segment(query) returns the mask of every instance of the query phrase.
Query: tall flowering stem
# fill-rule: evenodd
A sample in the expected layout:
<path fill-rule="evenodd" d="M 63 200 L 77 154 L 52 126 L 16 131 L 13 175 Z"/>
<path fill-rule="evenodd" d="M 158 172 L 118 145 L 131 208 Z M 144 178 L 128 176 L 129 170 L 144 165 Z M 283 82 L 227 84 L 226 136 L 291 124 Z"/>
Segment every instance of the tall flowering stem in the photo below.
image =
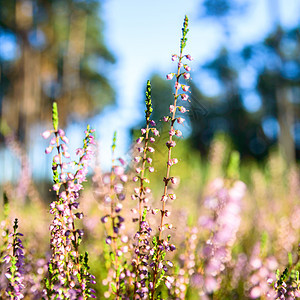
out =
<path fill-rule="evenodd" d="M 148 155 L 154 152 L 154 148 L 149 145 L 155 142 L 155 137 L 159 135 L 159 131 L 155 127 L 156 125 L 154 121 L 150 119 L 152 111 L 151 90 L 151 84 L 148 80 L 146 91 L 146 98 L 145 102 L 146 106 L 145 115 L 146 123 L 146 127 L 141 129 L 141 135 L 137 140 L 137 149 L 140 155 L 136 156 L 134 159 L 136 166 L 135 171 L 137 174 L 133 179 L 134 182 L 138 182 L 139 186 L 135 188 L 132 198 L 138 200 L 138 211 L 139 217 L 132 220 L 138 221 L 138 229 L 135 235 L 135 240 L 134 249 L 135 257 L 132 262 L 135 272 L 135 282 L 134 295 L 140 299 L 148 298 L 149 289 L 146 285 L 146 280 L 149 275 L 148 270 L 149 264 L 150 240 L 150 234 L 152 230 L 147 219 L 147 213 L 149 212 L 150 208 L 148 204 L 148 196 L 151 190 L 147 185 L 151 182 L 146 176 L 146 170 L 150 173 L 154 172 L 154 168 L 151 166 L 152 162 L 152 158 Z M 136 212 L 135 208 L 132 212 Z"/>
<path fill-rule="evenodd" d="M 15 219 L 13 228 L 13 232 L 9 235 L 12 239 L 12 242 L 8 244 L 8 249 L 11 249 L 12 253 L 5 256 L 3 259 L 6 263 L 10 263 L 10 266 L 5 274 L 5 275 L 9 282 L 6 292 L 8 299 L 18 300 L 24 298 L 22 291 L 24 288 L 23 280 L 24 282 L 24 254 L 22 242 L 20 238 L 24 234 L 17 232 L 18 226 L 18 219 Z"/>
<path fill-rule="evenodd" d="M 162 201 L 161 214 L 158 239 L 154 239 L 154 245 L 155 253 L 153 258 L 154 262 L 153 275 L 153 281 L 151 284 L 151 299 L 155 299 L 155 291 L 167 268 L 163 263 L 166 252 L 174 249 L 174 246 L 169 244 L 170 236 L 169 234 L 167 239 L 163 239 L 163 230 L 172 228 L 172 224 L 165 223 L 165 218 L 168 217 L 169 213 L 166 209 L 166 205 L 167 201 L 176 199 L 176 194 L 169 194 L 168 187 L 170 181 L 174 180 L 174 177 L 171 177 L 171 167 L 179 162 L 177 158 L 172 158 L 172 149 L 176 146 L 176 142 L 173 139 L 174 135 L 181 138 L 182 134 L 180 130 L 176 130 L 174 125 L 176 121 L 180 124 L 184 123 L 184 119 L 176 116 L 177 110 L 184 114 L 186 111 L 186 107 L 178 105 L 179 96 L 184 101 L 188 100 L 188 95 L 183 92 L 189 92 L 189 86 L 180 83 L 180 79 L 182 76 L 186 79 L 190 78 L 189 72 L 190 68 L 188 65 L 183 63 L 185 59 L 192 60 L 191 55 L 184 55 L 183 51 L 186 45 L 187 39 L 186 37 L 189 30 L 188 27 L 188 19 L 186 15 L 185 17 L 182 30 L 182 36 L 180 46 L 180 52 L 179 56 L 175 54 L 171 57 L 173 61 L 178 61 L 177 72 L 168 74 L 166 79 L 170 80 L 175 76 L 176 80 L 175 84 L 174 103 L 169 107 L 171 115 L 164 117 L 164 121 L 170 123 L 169 138 L 166 144 L 168 151 L 168 155 L 166 175 L 164 178 L 164 189 L 161 201 Z M 183 67 L 184 71 L 181 71 Z"/>
<path fill-rule="evenodd" d="M 75 228 L 75 219 L 83 219 L 83 213 L 73 211 L 78 209 L 79 205 L 79 193 L 83 188 L 82 184 L 86 179 L 89 161 L 93 153 L 91 145 L 95 144 L 93 133 L 94 131 L 88 126 L 85 132 L 85 137 L 83 141 L 83 147 L 76 150 L 78 161 L 70 161 L 70 156 L 67 145 L 69 141 L 62 129 L 58 129 L 58 114 L 56 102 L 54 103 L 52 115 L 53 125 L 53 130 L 48 130 L 43 133 L 43 138 L 48 138 L 53 134 L 55 134 L 45 152 L 50 153 L 56 147 L 57 153 L 53 158 L 52 168 L 53 172 L 53 189 L 56 194 L 56 198 L 50 205 L 50 212 L 53 216 L 53 220 L 50 226 L 51 235 L 50 246 L 52 251 L 52 255 L 49 265 L 49 277 L 45 282 L 45 296 L 49 299 L 80 299 L 96 298 L 93 294 L 94 290 L 88 287 L 88 283 L 94 283 L 94 277 L 89 273 L 88 258 L 88 254 L 79 254 L 79 247 L 83 234 L 83 230 Z"/>
<path fill-rule="evenodd" d="M 105 193 L 104 199 L 105 203 L 109 205 L 109 213 L 102 217 L 101 220 L 105 225 L 107 237 L 106 238 L 106 244 L 110 246 L 110 256 L 113 268 L 109 270 L 113 273 L 108 275 L 114 277 L 110 282 L 110 293 L 114 294 L 117 300 L 121 297 L 127 284 L 127 279 L 130 274 L 126 273 L 126 264 L 123 260 L 123 254 L 128 251 L 127 241 L 128 243 L 128 237 L 122 233 L 125 228 L 125 220 L 121 215 L 121 213 L 123 206 L 121 202 L 125 200 L 124 187 L 124 183 L 127 182 L 127 176 L 124 169 L 125 162 L 120 158 L 118 159 L 119 165 L 115 157 L 115 153 L 117 137 L 116 132 L 114 134 L 112 148 L 112 168 L 109 176 L 106 176 L 103 181 L 107 183 L 108 187 L 106 187 L 107 193 Z"/>

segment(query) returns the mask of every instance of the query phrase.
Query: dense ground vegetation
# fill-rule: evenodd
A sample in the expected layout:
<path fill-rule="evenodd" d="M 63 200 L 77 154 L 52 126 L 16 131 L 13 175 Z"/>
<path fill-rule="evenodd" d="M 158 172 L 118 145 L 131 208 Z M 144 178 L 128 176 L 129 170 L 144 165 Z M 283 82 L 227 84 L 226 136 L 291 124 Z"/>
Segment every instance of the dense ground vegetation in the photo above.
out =
<path fill-rule="evenodd" d="M 184 52 L 188 34 L 188 20 L 186 16 L 183 25 L 179 53 L 171 55 L 175 71 L 168 74 L 166 79 L 174 81 L 173 102 L 161 120 L 164 125 L 157 129 L 157 124 L 152 119 L 151 83 L 147 82 L 145 100 L 145 125 L 141 130 L 132 148 L 132 162 L 115 156 L 115 150 L 118 145 L 117 133 L 112 139 L 112 159 L 110 172 L 102 172 L 97 158 L 101 158 L 94 135 L 94 130 L 88 126 L 84 133 L 82 147 L 76 150 L 76 160 L 68 148 L 69 141 L 64 131 L 60 129 L 57 106 L 54 101 L 52 114 L 53 128 L 41 134 L 50 141 L 45 153 L 53 157 L 52 165 L 53 179 L 51 194 L 52 201 L 49 206 L 40 198 L 31 183 L 25 197 L 17 193 L 15 188 L 8 184 L 4 187 L 1 215 L 0 274 L 1 299 L 199 299 L 294 299 L 299 297 L 298 239 L 300 230 L 299 181 L 298 167 L 294 164 L 287 166 L 279 152 L 275 151 L 270 155 L 263 169 L 255 164 L 240 164 L 239 154 L 231 149 L 224 136 L 216 136 L 210 149 L 208 161 L 201 160 L 198 153 L 191 151 L 187 140 L 182 139 L 182 127 L 185 123 L 186 104 L 189 100 L 189 62 L 193 58 Z M 11 142 L 16 151 L 19 144 Z"/>

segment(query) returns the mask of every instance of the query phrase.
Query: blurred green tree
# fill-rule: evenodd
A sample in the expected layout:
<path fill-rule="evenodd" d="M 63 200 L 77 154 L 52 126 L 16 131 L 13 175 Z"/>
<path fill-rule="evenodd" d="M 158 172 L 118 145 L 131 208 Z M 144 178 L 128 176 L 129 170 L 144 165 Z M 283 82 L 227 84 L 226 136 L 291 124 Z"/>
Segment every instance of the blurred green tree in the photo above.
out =
<path fill-rule="evenodd" d="M 58 102 L 62 123 L 66 123 L 71 112 L 75 114 L 75 118 L 86 118 L 98 112 L 106 105 L 114 100 L 114 92 L 107 76 L 109 65 L 115 61 L 114 57 L 105 45 L 102 33 L 104 25 L 99 16 L 102 2 L 94 0 L 83 1 L 79 0 L 18 0 L 12 1 L 0 0 L 0 110 L 2 125 L 5 124 L 14 131 L 23 143 L 28 144 L 29 130 L 32 125 L 49 118 L 49 113 L 53 100 Z"/>

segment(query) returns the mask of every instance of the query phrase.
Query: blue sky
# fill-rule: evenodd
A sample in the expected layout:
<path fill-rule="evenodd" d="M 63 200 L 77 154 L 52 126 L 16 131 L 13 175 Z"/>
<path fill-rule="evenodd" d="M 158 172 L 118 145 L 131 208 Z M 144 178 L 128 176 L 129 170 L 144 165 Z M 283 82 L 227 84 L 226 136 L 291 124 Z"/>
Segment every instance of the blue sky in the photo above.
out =
<path fill-rule="evenodd" d="M 191 64 L 192 70 L 191 74 L 194 82 L 209 90 L 216 90 L 215 81 L 203 76 L 193 76 L 193 70 L 199 69 L 206 61 L 213 58 L 220 47 L 225 44 L 229 47 L 237 50 L 246 44 L 259 41 L 272 29 L 272 20 L 270 16 L 274 15 L 276 0 L 253 0 L 247 15 L 230 18 L 229 23 L 231 30 L 231 35 L 229 39 L 224 36 L 224 30 L 217 24 L 210 20 L 199 18 L 201 0 L 153 0 L 149 1 L 133 0 L 105 0 L 101 14 L 105 27 L 104 31 L 106 44 L 116 57 L 117 62 L 113 67 L 109 76 L 117 94 L 117 104 L 109 107 L 102 113 L 91 120 L 91 124 L 97 131 L 97 136 L 100 142 L 100 153 L 103 168 L 110 168 L 110 148 L 114 131 L 117 130 L 118 136 L 117 155 L 124 156 L 128 152 L 129 144 L 129 129 L 138 124 L 143 119 L 143 110 L 139 111 L 144 95 L 145 85 L 152 73 L 157 72 L 163 76 L 168 73 L 174 71 L 175 66 L 170 56 L 178 51 L 182 25 L 185 14 L 189 16 L 189 28 L 188 41 L 186 51 L 193 56 L 194 60 Z M 299 24 L 300 0 L 277 0 L 280 22 L 285 27 L 291 27 Z M 71 138 L 74 147 L 80 147 L 82 137 L 80 131 L 84 130 L 85 124 L 74 124 L 67 129 L 67 133 Z M 35 158 L 41 154 L 41 146 L 37 145 L 29 156 L 37 165 L 32 164 L 34 170 L 40 168 L 40 160 Z M 6 38 L 5 43 L 1 40 L 0 52 L 12 53 L 14 42 Z M 33 133 L 34 137 L 39 136 L 41 128 L 39 127 Z M 256 102 L 255 95 L 249 95 L 249 101 Z M 249 73 L 244 81 L 249 81 Z M 49 167 L 49 161 L 44 163 Z M 13 177 L 6 174 L 6 178 Z"/>
<path fill-rule="evenodd" d="M 193 56 L 194 60 L 191 65 L 193 77 L 193 69 L 197 69 L 206 61 L 213 58 L 219 48 L 225 44 L 233 49 L 242 48 L 245 44 L 259 41 L 271 30 L 273 23 L 272 16 L 275 10 L 275 0 L 260 0 L 252 1 L 248 14 L 242 17 L 238 16 L 230 19 L 231 35 L 229 39 L 225 37 L 223 28 L 212 20 L 200 18 L 200 12 L 201 0 L 159 0 L 146 1 L 134 0 L 125 1 L 117 0 L 111 0 L 104 3 L 102 14 L 105 26 L 105 36 L 107 45 L 117 58 L 117 62 L 111 75 L 111 81 L 117 92 L 117 105 L 106 108 L 102 114 L 94 119 L 100 141 L 100 150 L 104 158 L 109 157 L 111 142 L 114 130 L 118 132 L 118 149 L 120 155 L 124 155 L 128 146 L 128 129 L 137 124 L 143 117 L 138 105 L 143 98 L 143 94 L 146 82 L 153 72 L 157 72 L 163 75 L 173 71 L 175 67 L 170 58 L 172 54 L 178 52 L 182 24 L 185 14 L 189 16 L 189 28 L 188 41 L 186 51 Z M 278 16 L 282 25 L 290 28 L 299 22 L 300 0 L 278 0 Z M 216 88 L 210 78 L 201 77 L 194 77 L 195 83 L 201 85 L 209 90 Z M 109 166 L 109 160 L 105 159 L 104 166 Z"/>

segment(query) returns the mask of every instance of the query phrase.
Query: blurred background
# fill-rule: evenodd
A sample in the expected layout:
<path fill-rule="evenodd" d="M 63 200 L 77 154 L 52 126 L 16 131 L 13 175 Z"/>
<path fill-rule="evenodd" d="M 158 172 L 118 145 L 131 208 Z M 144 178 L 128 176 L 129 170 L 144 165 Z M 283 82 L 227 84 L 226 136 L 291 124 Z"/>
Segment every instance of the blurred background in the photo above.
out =
<path fill-rule="evenodd" d="M 15 159 L 26 153 L 28 160 L 27 164 L 36 179 L 50 178 L 49 167 L 50 159 L 42 156 L 46 144 L 39 134 L 50 126 L 52 101 L 59 102 L 60 126 L 65 128 L 74 146 L 79 146 L 82 138 L 79 132 L 89 123 L 97 130 L 103 167 L 108 169 L 111 142 L 114 130 L 118 131 L 118 152 L 124 156 L 129 151 L 134 130 L 143 124 L 144 92 L 147 79 L 151 79 L 153 88 L 154 117 L 158 122 L 167 111 L 169 103 L 172 99 L 172 84 L 165 80 L 165 75 L 176 68 L 170 57 L 178 51 L 183 18 L 186 13 L 190 20 L 187 52 L 195 58 L 192 63 L 191 100 L 189 104 L 189 121 L 185 128 L 183 143 L 200 154 L 202 158 L 207 157 L 212 142 L 219 132 L 230 146 L 239 152 L 243 162 L 258 162 L 263 164 L 272 149 L 278 147 L 286 163 L 291 166 L 300 156 L 300 85 L 299 34 L 300 0 L 228 0 L 152 1 L 148 4 L 139 1 L 51 0 L 0 0 L 0 104 L 1 130 L 0 139 L 1 183 L 19 179 L 21 170 L 26 169 L 24 159 Z"/>
<path fill-rule="evenodd" d="M 41 133 L 51 127 L 51 108 L 54 100 L 58 103 L 60 127 L 64 128 L 71 144 L 70 154 L 81 145 L 87 123 L 95 129 L 99 145 L 96 162 L 93 166 L 93 177 L 86 184 L 80 200 L 85 217 L 82 222 L 85 233 L 84 247 L 90 252 L 92 272 L 98 278 L 97 293 L 101 296 L 105 290 L 101 283 L 106 275 L 104 267 L 106 260 L 103 243 L 105 234 L 100 218 L 105 215 L 105 190 L 102 185 L 102 175 L 110 169 L 113 132 L 117 131 L 116 157 L 122 156 L 129 164 L 133 153 L 132 143 L 137 137 L 144 120 L 146 82 L 149 78 L 152 83 L 153 116 L 161 132 L 153 159 L 155 172 L 150 175 L 152 194 L 150 200 L 151 206 L 157 207 L 160 201 L 167 151 L 164 143 L 168 135 L 161 122 L 162 116 L 169 112 L 174 82 L 166 81 L 166 74 L 176 71 L 176 63 L 171 61 L 171 55 L 178 53 L 182 25 L 185 14 L 189 16 L 189 29 L 186 53 L 192 55 L 191 69 L 191 90 L 183 133 L 172 153 L 180 162 L 172 168 L 172 176 L 180 177 L 180 188 L 176 191 L 177 199 L 172 204 L 171 222 L 178 226 L 172 233 L 172 238 L 180 251 L 184 250 L 185 235 L 189 226 L 203 227 L 198 221 L 207 211 L 205 200 L 211 191 L 215 178 L 224 178 L 228 186 L 239 178 L 247 184 L 247 191 L 241 206 L 241 224 L 232 253 L 233 262 L 226 278 L 220 299 L 245 299 L 252 285 L 247 283 L 254 270 L 250 269 L 234 283 L 231 279 L 241 258 L 246 264 L 259 254 L 262 261 L 275 256 L 281 271 L 287 264 L 287 253 L 293 253 L 296 262 L 300 230 L 300 180 L 299 175 L 300 141 L 300 0 L 154 0 L 150 1 L 92 0 L 0 0 L 0 191 L 10 204 L 9 225 L 14 217 L 18 217 L 26 240 L 29 257 L 44 257 L 49 249 L 49 202 L 55 198 L 51 186 L 51 168 L 52 156 L 44 153 L 49 141 L 42 140 Z M 137 204 L 129 199 L 135 184 L 129 179 L 124 189 L 126 193 L 126 217 L 131 223 L 129 209 Z M 200 229 L 199 248 L 204 245 L 210 233 Z M 191 288 L 189 299 L 198 299 Z M 5 220 L 5 210 L 0 210 L 0 219 Z M 133 172 L 127 167 L 129 178 L 133 177 Z"/>

